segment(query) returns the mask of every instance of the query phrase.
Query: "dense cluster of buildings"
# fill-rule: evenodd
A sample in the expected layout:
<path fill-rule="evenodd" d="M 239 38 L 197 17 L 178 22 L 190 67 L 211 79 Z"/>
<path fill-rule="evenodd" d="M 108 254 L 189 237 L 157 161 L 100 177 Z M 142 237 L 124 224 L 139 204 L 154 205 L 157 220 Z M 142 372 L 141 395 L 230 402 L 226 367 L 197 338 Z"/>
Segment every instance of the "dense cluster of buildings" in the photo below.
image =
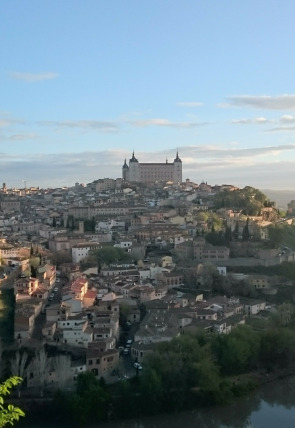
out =
<path fill-rule="evenodd" d="M 123 346 L 119 321 L 120 309 L 125 308 L 124 319 L 132 328 L 132 344 L 126 351 L 136 362 L 141 362 L 146 354 L 153 351 L 158 342 L 169 340 L 185 331 L 205 330 L 226 333 L 239 324 L 244 323 L 247 316 L 258 314 L 266 308 L 266 299 L 256 300 L 219 296 L 205 300 L 204 295 L 211 278 L 207 266 L 218 276 L 227 276 L 227 267 L 234 265 L 269 265 L 294 260 L 292 251 L 263 250 L 258 246 L 251 248 L 252 254 L 237 238 L 232 247 L 208 244 L 205 239 L 206 233 L 214 228 L 214 218 L 219 216 L 221 228 L 225 225 L 233 230 L 239 220 L 239 234 L 241 234 L 246 220 L 239 211 L 232 209 L 223 209 L 212 217 L 214 195 L 218 192 L 234 190 L 234 186 L 211 186 L 206 183 L 195 184 L 188 180 L 182 181 L 182 164 L 177 152 L 173 163 L 155 164 L 140 164 L 133 154 L 128 164 L 124 162 L 122 179 L 99 179 L 85 186 L 77 183 L 71 188 L 47 189 L 32 188 L 20 189 L 7 189 L 4 185 L 0 194 L 0 257 L 3 274 L 0 284 L 2 288 L 13 288 L 16 300 L 13 340 L 17 349 L 23 345 L 37 349 L 47 344 L 61 351 L 81 352 L 81 359 L 72 361 L 68 368 L 68 383 L 74 382 L 78 373 L 91 369 L 98 377 L 111 378 L 111 374 L 122 367 L 121 348 Z M 262 290 L 270 294 L 276 291 L 273 280 L 265 276 L 237 275 L 231 280 L 244 281 L 252 290 Z M 100 262 L 99 268 L 95 257 L 96 251 L 112 247 L 128 253 L 129 261 Z M 268 223 L 262 217 L 247 220 L 251 234 L 258 240 L 266 240 Z M 46 385 L 58 383 L 57 363 L 52 358 L 45 381 Z M 39 381 L 37 373 L 32 367 L 28 384 L 35 387 Z"/>

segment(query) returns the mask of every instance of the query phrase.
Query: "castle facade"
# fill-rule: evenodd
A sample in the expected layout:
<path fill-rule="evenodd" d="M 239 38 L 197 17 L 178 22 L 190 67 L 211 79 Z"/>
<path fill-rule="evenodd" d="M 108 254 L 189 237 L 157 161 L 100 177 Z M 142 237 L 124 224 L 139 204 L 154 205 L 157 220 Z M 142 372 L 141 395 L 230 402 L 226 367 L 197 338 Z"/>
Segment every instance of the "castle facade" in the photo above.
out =
<path fill-rule="evenodd" d="M 122 170 L 122 177 L 125 181 L 132 182 L 152 183 L 158 181 L 165 181 L 163 182 L 171 181 L 175 183 L 182 183 L 182 162 L 177 153 L 174 161 L 169 163 L 166 159 L 166 163 L 141 163 L 135 158 L 134 151 L 132 157 L 129 161 L 129 163 L 127 166 L 126 158 Z"/>

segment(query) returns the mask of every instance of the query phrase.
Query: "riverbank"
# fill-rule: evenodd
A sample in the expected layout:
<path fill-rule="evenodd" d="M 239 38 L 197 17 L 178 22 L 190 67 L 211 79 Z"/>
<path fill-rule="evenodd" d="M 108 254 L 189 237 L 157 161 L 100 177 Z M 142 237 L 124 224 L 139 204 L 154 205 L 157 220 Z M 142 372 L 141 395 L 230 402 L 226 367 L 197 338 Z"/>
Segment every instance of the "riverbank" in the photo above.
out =
<path fill-rule="evenodd" d="M 262 386 L 268 383 L 274 382 L 280 379 L 283 379 L 288 377 L 295 376 L 295 361 L 290 366 L 283 368 L 276 367 L 269 370 L 263 369 L 243 374 L 235 377 L 235 382 L 240 382 L 238 381 L 244 382 L 247 380 L 251 380 L 257 383 L 257 387 Z"/>
<path fill-rule="evenodd" d="M 277 381 L 275 380 L 258 388 L 247 396 L 239 398 L 227 405 L 193 409 L 180 412 L 163 413 L 152 416 L 145 416 L 131 417 L 127 419 L 114 420 L 98 422 L 94 424 L 83 425 L 83 427 L 94 428 L 179 428 L 179 426 L 188 427 L 229 428 L 244 427 L 246 422 L 250 421 L 253 428 L 276 428 L 280 427 L 289 428 L 294 428 L 295 412 L 295 377 L 286 378 Z M 52 418 L 42 414 L 38 420 L 30 421 L 25 419 L 21 424 L 17 422 L 17 427 L 28 428 L 63 428 L 66 426 L 73 426 L 68 423 L 62 422 L 52 422 Z"/>
<path fill-rule="evenodd" d="M 295 375 L 295 363 L 286 368 L 275 368 L 271 371 L 263 370 L 259 370 L 230 378 L 231 382 L 236 385 L 236 390 L 241 390 L 240 396 L 233 397 L 223 405 L 205 405 L 201 406 L 196 401 L 196 406 L 188 408 L 183 411 L 189 414 L 196 412 L 200 412 L 205 414 L 209 412 L 215 413 L 216 409 L 221 409 L 230 406 L 235 406 L 240 400 L 244 402 L 251 401 L 251 397 L 259 392 L 264 385 L 271 384 L 275 385 L 280 380 L 290 378 Z M 54 427 L 57 428 L 63 426 L 66 418 L 67 408 L 60 405 L 51 397 L 28 397 L 16 398 L 9 400 L 12 404 L 17 405 L 23 409 L 26 413 L 26 418 L 18 423 L 20 427 L 29 427 L 38 426 L 38 421 L 46 421 L 48 428 Z M 122 427 L 125 420 L 127 424 L 131 416 L 130 412 L 125 418 L 122 414 L 118 419 L 109 414 L 108 421 L 101 421 L 99 426 L 111 424 L 116 424 L 120 422 Z M 173 416 L 182 413 L 171 407 L 171 412 L 167 413 L 159 412 L 152 417 L 157 418 L 167 417 L 170 413 L 173 420 Z M 141 415 L 137 413 L 136 416 L 137 419 L 148 418 L 147 413 Z M 132 397 L 130 397 L 129 407 L 133 409 Z M 250 385 L 250 387 L 245 389 L 244 385 Z M 273 389 L 272 385 L 268 390 Z M 128 396 L 125 402 L 128 403 Z M 137 426 L 135 425 L 125 425 L 128 426 Z"/>

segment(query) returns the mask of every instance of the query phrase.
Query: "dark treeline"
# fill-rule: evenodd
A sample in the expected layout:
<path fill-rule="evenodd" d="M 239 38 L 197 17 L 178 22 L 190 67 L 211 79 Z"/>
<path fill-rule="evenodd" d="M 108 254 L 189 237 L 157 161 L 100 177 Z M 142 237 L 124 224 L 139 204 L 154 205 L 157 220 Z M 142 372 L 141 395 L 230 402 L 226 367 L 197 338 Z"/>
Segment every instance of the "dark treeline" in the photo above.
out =
<path fill-rule="evenodd" d="M 0 320 L 0 338 L 4 344 L 12 343 L 14 338 L 14 318 L 15 302 L 14 289 L 2 289 L 0 296 L 0 309 L 1 313 Z"/>
<path fill-rule="evenodd" d="M 69 426 L 88 426 L 99 421 L 128 418 L 183 410 L 219 404 L 227 404 L 235 398 L 247 394 L 261 383 L 261 376 L 270 376 L 282 368 L 291 368 L 295 357 L 295 332 L 292 326 L 293 322 L 285 312 L 290 309 L 288 304 L 285 311 L 275 316 L 282 320 L 261 321 L 257 330 L 247 325 L 242 325 L 223 335 L 184 334 L 168 342 L 159 344 L 157 350 L 145 359 L 142 370 L 135 378 L 123 380 L 114 385 L 106 385 L 103 379 L 97 380 L 92 373 L 80 374 L 77 383 L 77 388 L 74 393 L 58 391 L 53 401 L 44 408 L 40 409 L 40 417 L 60 423 L 65 423 Z M 39 416 L 34 408 L 32 412 L 27 412 L 26 424 Z"/>

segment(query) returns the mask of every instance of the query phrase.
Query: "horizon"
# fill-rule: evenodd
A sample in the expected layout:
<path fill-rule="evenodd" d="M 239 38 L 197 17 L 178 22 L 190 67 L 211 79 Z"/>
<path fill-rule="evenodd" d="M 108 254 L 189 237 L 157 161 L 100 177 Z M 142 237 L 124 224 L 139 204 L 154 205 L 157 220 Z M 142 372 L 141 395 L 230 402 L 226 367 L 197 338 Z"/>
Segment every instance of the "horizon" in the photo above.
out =
<path fill-rule="evenodd" d="M 189 178 L 192 182 L 227 183 L 242 188 L 248 185 L 258 188 L 293 190 L 295 150 L 294 132 L 295 128 L 294 58 L 293 51 L 295 2 L 287 0 L 283 7 L 274 0 L 205 4 L 186 1 L 181 4 L 175 1 L 130 1 L 126 4 L 118 0 L 102 3 L 93 0 L 64 2 L 53 0 L 19 2 L 4 0 L 0 7 L 1 36 L 5 42 L 1 47 L 3 62 L 1 74 L 0 135 L 0 163 L 1 179 L 9 188 L 18 187 L 26 180 L 27 185 L 41 188 L 71 186 L 76 182 L 89 183 L 99 178 L 119 178 L 125 158 L 129 159 L 134 151 L 140 162 L 163 162 L 173 159 L 177 150 L 183 163 L 183 179 Z"/>

